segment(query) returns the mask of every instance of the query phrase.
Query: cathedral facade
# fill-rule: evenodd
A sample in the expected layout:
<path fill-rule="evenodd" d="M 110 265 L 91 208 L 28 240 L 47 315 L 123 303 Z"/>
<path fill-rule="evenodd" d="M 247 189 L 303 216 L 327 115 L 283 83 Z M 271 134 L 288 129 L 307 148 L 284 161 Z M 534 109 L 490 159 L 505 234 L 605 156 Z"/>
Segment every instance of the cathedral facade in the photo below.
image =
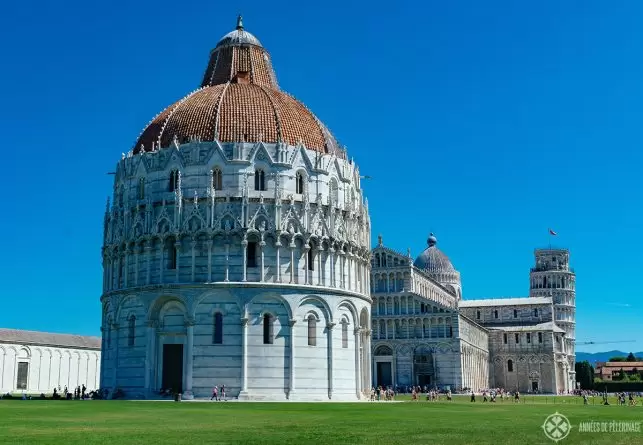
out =
<path fill-rule="evenodd" d="M 445 254 L 437 248 L 437 239 L 431 234 L 426 248 L 416 259 L 383 246 L 382 237 L 372 252 L 372 336 L 373 354 L 372 373 L 374 385 L 414 385 L 476 391 L 488 388 L 503 388 L 510 391 L 556 393 L 575 389 L 574 363 L 575 319 L 575 273 L 569 266 L 569 251 L 562 249 L 536 249 L 535 265 L 530 272 L 530 297 L 474 300 L 463 299 L 460 275 Z"/>
<path fill-rule="evenodd" d="M 108 201 L 104 219 L 101 388 L 124 391 L 128 397 L 153 397 L 161 391 L 181 392 L 185 398 L 209 396 L 214 385 L 225 385 L 229 396 L 245 399 L 298 400 L 357 400 L 370 383 L 370 219 L 360 184 L 359 169 L 320 120 L 301 103 L 279 88 L 270 55 L 256 37 L 246 31 L 239 17 L 237 28 L 222 38 L 211 52 L 201 86 L 158 114 L 143 131 L 131 151 L 123 155 L 115 170 L 113 199 Z"/>

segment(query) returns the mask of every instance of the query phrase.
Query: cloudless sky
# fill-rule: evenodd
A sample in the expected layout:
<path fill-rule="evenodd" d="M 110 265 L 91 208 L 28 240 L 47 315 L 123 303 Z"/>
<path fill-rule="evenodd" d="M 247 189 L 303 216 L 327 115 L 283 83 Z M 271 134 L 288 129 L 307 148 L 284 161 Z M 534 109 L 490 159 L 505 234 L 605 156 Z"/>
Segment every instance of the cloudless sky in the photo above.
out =
<path fill-rule="evenodd" d="M 258 37 L 271 54 L 280 86 L 302 101 L 324 121 L 371 180 L 362 182 L 370 204 L 374 243 L 381 232 L 386 246 L 417 256 L 425 247 L 430 230 L 436 233 L 439 245 L 462 274 L 464 299 L 527 295 L 534 248 L 548 246 L 548 227 L 558 232 L 554 245 L 569 248 L 577 277 L 577 342 L 638 340 L 634 343 L 578 346 L 581 351 L 611 350 L 643 351 L 642 236 L 643 102 L 643 2 L 606 0 L 354 2 L 329 0 L 323 2 L 213 1 L 28 1 L 3 3 L 3 25 L 0 29 L 0 124 L 4 162 L 0 230 L 3 235 L 0 259 L 0 327 L 100 335 L 101 250 L 105 198 L 112 193 L 112 177 L 107 175 L 156 113 L 199 86 L 211 47 L 235 26 L 236 14 L 242 12 L 246 29 Z"/>

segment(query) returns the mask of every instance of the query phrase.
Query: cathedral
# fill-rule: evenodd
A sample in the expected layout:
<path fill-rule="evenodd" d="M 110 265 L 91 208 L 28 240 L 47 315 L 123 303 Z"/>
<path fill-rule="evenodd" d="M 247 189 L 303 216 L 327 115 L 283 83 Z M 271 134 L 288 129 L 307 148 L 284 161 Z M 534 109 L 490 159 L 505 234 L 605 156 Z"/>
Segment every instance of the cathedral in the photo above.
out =
<path fill-rule="evenodd" d="M 116 165 L 112 201 L 108 201 L 104 219 L 103 261 L 101 388 L 124 392 L 127 397 L 155 397 L 164 392 L 181 393 L 184 398 L 209 397 L 215 385 L 225 385 L 228 396 L 251 400 L 358 400 L 371 383 L 370 330 L 370 218 L 360 183 L 360 170 L 326 126 L 304 105 L 279 87 L 270 55 L 255 36 L 245 30 L 240 16 L 235 30 L 222 37 L 210 53 L 200 86 L 159 113 L 144 129 L 131 149 Z"/>
<path fill-rule="evenodd" d="M 371 274 L 372 312 L 373 384 L 385 386 L 419 385 L 460 391 L 496 388 L 524 392 L 558 393 L 575 389 L 575 273 L 569 266 L 569 251 L 562 249 L 535 249 L 535 266 L 530 271 L 529 296 L 522 298 L 506 298 L 471 300 L 463 299 L 460 275 L 449 259 L 437 246 L 437 238 L 431 233 L 426 249 L 414 260 L 410 255 L 397 252 L 384 246 L 381 235 L 372 253 Z"/>

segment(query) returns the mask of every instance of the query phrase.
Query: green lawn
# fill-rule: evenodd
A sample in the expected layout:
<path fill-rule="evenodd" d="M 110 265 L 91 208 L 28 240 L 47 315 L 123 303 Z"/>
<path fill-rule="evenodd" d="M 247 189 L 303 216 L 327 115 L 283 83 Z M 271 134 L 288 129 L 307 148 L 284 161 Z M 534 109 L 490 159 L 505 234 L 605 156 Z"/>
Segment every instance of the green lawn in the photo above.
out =
<path fill-rule="evenodd" d="M 130 401 L 0 401 L 0 443 L 21 444 L 145 444 L 162 445 L 214 443 L 229 444 L 249 443 L 256 444 L 418 444 L 519 444 L 554 444 L 544 434 L 541 426 L 548 415 L 558 412 L 568 417 L 573 426 L 571 433 L 560 444 L 643 444 L 643 433 L 580 433 L 577 428 L 580 421 L 626 421 L 643 422 L 643 407 L 589 405 L 575 404 L 576 398 L 557 398 L 558 404 L 542 397 L 518 404 L 506 401 L 493 404 L 471 403 L 464 397 L 453 402 L 351 403 L 190 403 Z"/>

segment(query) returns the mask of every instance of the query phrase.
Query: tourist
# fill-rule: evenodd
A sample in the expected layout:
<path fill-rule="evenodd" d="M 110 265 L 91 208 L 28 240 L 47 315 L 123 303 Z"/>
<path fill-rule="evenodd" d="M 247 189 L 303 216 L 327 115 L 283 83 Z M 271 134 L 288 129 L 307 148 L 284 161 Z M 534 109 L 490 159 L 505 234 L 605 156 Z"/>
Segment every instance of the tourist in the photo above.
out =
<path fill-rule="evenodd" d="M 226 385 L 222 384 L 220 390 L 220 400 L 226 401 L 226 393 L 225 386 Z"/>
<path fill-rule="evenodd" d="M 215 385 L 212 392 L 212 396 L 210 400 L 213 400 L 218 401 L 218 387 Z"/>
<path fill-rule="evenodd" d="M 471 392 L 471 400 L 469 401 L 474 402 L 475 402 L 475 394 L 473 390 Z"/>

